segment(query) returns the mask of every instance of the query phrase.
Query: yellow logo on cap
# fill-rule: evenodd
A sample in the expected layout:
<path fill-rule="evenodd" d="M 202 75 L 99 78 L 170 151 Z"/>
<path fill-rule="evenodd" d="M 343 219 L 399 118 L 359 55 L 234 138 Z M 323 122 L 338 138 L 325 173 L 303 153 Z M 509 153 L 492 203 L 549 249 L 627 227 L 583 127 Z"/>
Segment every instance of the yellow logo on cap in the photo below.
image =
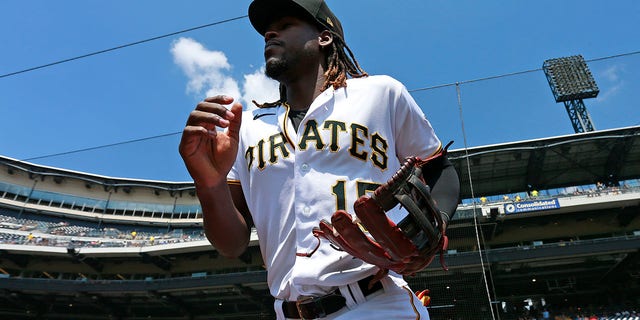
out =
<path fill-rule="evenodd" d="M 330 26 L 334 27 L 334 25 L 332 21 L 328 16 L 326 19 L 326 21 Z"/>

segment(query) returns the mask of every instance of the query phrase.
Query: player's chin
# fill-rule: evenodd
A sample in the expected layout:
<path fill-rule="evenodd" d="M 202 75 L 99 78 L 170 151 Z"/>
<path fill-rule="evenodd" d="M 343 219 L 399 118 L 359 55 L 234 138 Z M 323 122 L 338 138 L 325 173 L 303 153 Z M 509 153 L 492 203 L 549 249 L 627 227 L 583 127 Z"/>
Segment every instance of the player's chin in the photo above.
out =
<path fill-rule="evenodd" d="M 284 60 L 277 57 L 271 57 L 265 60 L 265 75 L 270 78 L 277 80 L 279 77 L 285 73 L 287 69 L 287 65 Z"/>

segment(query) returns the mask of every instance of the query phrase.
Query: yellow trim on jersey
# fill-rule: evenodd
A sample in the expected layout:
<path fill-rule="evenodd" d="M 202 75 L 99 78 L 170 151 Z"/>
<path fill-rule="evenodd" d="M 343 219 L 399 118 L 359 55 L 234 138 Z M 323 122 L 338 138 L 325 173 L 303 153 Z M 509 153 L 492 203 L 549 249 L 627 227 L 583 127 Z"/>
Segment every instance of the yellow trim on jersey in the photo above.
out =
<path fill-rule="evenodd" d="M 286 109 L 285 114 L 283 121 L 282 127 L 284 132 L 283 133 L 287 141 L 288 142 L 289 142 L 292 147 L 294 152 L 295 152 L 296 148 L 295 144 L 291 139 L 287 131 L 288 125 L 288 121 L 289 117 L 288 115 L 291 108 L 289 104 L 287 102 L 283 102 L 282 105 Z"/>
<path fill-rule="evenodd" d="M 415 301 L 413 295 L 414 297 L 414 294 L 410 289 L 405 286 L 404 286 L 401 288 L 408 292 L 410 303 L 416 315 L 416 320 L 418 320 L 421 318 L 420 313 L 417 309 L 417 308 L 414 302 Z"/>
<path fill-rule="evenodd" d="M 438 148 L 431 154 L 424 158 L 421 159 L 426 159 L 431 157 L 441 152 L 443 148 L 442 143 L 440 140 Z"/>
<path fill-rule="evenodd" d="M 228 178 L 227 183 L 229 185 L 241 185 L 241 184 L 240 180 L 229 180 Z"/>

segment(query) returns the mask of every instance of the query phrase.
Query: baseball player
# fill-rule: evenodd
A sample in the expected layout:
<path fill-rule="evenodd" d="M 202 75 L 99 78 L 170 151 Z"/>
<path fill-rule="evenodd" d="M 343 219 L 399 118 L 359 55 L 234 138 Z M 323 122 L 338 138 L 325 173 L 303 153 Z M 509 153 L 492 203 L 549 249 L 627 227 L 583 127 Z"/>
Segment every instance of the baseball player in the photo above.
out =
<path fill-rule="evenodd" d="M 442 151 L 442 145 L 422 111 L 401 83 L 388 76 L 369 76 L 362 70 L 345 42 L 341 23 L 322 0 L 254 0 L 249 7 L 249 18 L 254 28 L 265 38 L 266 75 L 280 82 L 280 101 L 260 104 L 258 109 L 243 112 L 243 105 L 224 95 L 205 98 L 189 115 L 179 147 L 180 153 L 193 179 L 204 214 L 204 229 L 209 240 L 223 256 L 238 257 L 247 249 L 251 228 L 255 226 L 263 259 L 267 269 L 270 292 L 275 298 L 274 308 L 278 319 L 429 319 L 427 310 L 408 287 L 401 268 L 392 263 L 384 267 L 366 261 L 339 248 L 325 237 L 317 237 L 319 223 L 337 212 L 353 214 L 353 203 L 389 180 L 409 156 L 428 157 Z M 434 199 L 443 215 L 451 215 L 457 206 L 459 189 L 457 175 L 446 158 L 424 175 Z M 403 209 L 389 210 L 390 219 L 397 222 L 407 215 Z"/>

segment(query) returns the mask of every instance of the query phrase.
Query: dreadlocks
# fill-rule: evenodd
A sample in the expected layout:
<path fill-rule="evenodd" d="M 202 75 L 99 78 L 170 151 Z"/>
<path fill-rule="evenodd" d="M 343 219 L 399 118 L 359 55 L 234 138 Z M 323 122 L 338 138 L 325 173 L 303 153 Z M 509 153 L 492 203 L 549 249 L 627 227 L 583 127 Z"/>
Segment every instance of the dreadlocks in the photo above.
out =
<path fill-rule="evenodd" d="M 325 73 L 325 81 L 321 90 L 326 90 L 329 86 L 333 86 L 334 89 L 347 86 L 346 80 L 348 75 L 354 78 L 359 78 L 369 76 L 360 66 L 353 53 L 339 34 L 332 31 L 333 39 L 327 62 L 327 69 Z"/>
<path fill-rule="evenodd" d="M 322 86 L 323 91 L 331 86 L 335 89 L 347 86 L 347 76 L 358 78 L 369 76 L 360 66 L 351 50 L 340 35 L 335 32 L 331 31 L 333 38 L 330 48 L 327 48 L 327 68 L 324 74 L 325 80 Z M 280 84 L 279 89 L 280 99 L 274 102 L 259 104 L 254 100 L 252 101 L 258 108 L 265 108 L 274 107 L 286 102 L 286 89 L 284 85 Z"/>

